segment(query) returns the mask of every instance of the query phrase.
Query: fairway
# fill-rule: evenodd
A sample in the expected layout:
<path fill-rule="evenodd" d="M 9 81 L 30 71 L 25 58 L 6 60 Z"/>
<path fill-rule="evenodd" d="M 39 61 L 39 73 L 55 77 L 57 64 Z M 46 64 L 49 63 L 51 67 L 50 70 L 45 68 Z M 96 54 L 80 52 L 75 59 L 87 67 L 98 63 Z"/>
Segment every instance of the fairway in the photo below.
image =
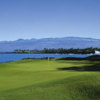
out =
<path fill-rule="evenodd" d="M 99 61 L 95 61 L 79 60 L 61 60 L 53 61 L 34 59 L 24 59 L 24 60 L 6 63 L 1 63 L 0 66 L 0 100 L 100 100 L 100 73 L 98 69 L 100 69 L 100 65 Z M 92 66 L 97 66 L 95 67 Z"/>

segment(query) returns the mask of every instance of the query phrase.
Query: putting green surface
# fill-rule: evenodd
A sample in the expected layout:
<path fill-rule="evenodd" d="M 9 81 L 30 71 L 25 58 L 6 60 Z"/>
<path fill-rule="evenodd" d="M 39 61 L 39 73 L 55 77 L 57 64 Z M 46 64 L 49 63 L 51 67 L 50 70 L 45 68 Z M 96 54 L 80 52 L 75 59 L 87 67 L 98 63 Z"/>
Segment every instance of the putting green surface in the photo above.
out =
<path fill-rule="evenodd" d="M 75 61 L 67 60 L 52 61 L 44 60 L 39 60 L 25 59 L 27 60 L 15 61 L 16 62 L 2 63 L 0 65 L 0 100 L 100 100 L 100 74 L 99 70 L 95 70 L 95 67 L 93 70 L 93 66 L 100 68 L 99 66 L 99 62 L 87 61 L 81 61 L 73 60 Z M 92 67 L 92 71 L 91 69 Z"/>

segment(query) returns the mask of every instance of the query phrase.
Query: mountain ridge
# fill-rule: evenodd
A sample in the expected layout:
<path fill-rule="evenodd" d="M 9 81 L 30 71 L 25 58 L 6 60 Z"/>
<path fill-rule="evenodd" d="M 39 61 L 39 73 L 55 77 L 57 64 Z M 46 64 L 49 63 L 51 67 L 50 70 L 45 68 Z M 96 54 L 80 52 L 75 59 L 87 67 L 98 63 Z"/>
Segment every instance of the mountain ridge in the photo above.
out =
<path fill-rule="evenodd" d="M 67 38 L 71 38 L 72 40 L 72 38 L 85 39 L 86 39 L 99 40 L 100 40 L 100 39 L 93 38 L 85 37 L 75 37 L 69 36 L 71 37 L 57 37 L 53 38 L 55 37 L 51 38 L 53 37 L 47 38 L 38 38 L 40 39 L 34 38 L 26 39 L 20 38 L 16 40 L 11 40 L 7 41 L 9 40 L 5 41 L 7 40 L 3 41 L 0 41 L 1 42 L 11 42 L 15 41 L 28 40 L 35 40 L 48 39 L 56 39 Z"/>
<path fill-rule="evenodd" d="M 34 39 L 36 38 L 28 39 L 20 39 L 13 41 L 0 41 L 0 52 L 4 52 L 13 51 L 16 49 L 31 49 L 29 50 L 36 49 L 51 48 L 85 48 L 92 47 L 96 47 L 100 48 L 100 39 L 91 38 L 75 37 L 63 37 L 61 38 L 48 38 Z"/>

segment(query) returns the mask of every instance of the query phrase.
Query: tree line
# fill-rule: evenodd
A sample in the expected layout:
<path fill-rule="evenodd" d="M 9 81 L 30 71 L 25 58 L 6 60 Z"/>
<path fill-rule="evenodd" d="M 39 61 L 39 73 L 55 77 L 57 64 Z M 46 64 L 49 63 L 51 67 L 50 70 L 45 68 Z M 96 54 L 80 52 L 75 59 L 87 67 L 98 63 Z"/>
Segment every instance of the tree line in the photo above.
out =
<path fill-rule="evenodd" d="M 50 53 L 57 54 L 55 53 L 62 54 L 88 54 L 95 53 L 95 49 L 96 50 L 100 51 L 100 48 L 95 48 L 89 47 L 91 48 L 86 48 L 82 49 L 78 48 L 76 49 L 72 48 L 68 49 L 60 48 L 56 49 L 52 48 L 52 49 L 45 48 L 42 50 L 38 50 L 36 49 L 32 50 L 18 49 L 14 50 L 14 53 Z"/>

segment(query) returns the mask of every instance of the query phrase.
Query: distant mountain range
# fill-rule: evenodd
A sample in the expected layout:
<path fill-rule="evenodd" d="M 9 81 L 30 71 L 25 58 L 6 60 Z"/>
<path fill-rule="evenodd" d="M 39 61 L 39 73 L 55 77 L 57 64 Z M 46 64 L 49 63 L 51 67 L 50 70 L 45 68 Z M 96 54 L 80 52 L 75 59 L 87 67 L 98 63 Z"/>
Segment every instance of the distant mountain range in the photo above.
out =
<path fill-rule="evenodd" d="M 0 41 L 0 52 L 7 52 L 12 51 L 16 49 L 30 49 L 30 50 L 34 49 L 38 49 L 51 48 L 83 48 L 92 47 L 96 47 L 100 48 L 100 39 L 87 38 L 77 37 L 66 37 L 62 38 L 48 38 L 34 39 L 35 38 L 31 39 L 19 39 L 15 41 Z"/>

